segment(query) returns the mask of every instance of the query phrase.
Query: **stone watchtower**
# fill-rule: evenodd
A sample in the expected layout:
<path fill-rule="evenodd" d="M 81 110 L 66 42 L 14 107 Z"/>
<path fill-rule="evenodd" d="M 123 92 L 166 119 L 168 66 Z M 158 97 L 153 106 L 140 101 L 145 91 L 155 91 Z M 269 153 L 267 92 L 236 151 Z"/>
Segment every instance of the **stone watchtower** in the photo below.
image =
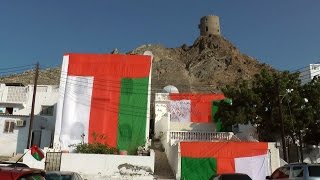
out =
<path fill-rule="evenodd" d="M 198 26 L 200 30 L 200 36 L 217 35 L 221 36 L 220 26 L 219 17 L 214 15 L 209 15 L 201 18 L 199 26 Z"/>

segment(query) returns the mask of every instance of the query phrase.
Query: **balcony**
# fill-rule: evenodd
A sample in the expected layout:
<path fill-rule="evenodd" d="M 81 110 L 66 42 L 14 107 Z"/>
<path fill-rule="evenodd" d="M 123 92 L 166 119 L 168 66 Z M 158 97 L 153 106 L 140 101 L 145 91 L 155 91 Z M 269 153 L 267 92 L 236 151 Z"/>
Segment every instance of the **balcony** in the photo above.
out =
<path fill-rule="evenodd" d="M 168 133 L 170 144 L 173 145 L 179 142 L 184 141 L 204 141 L 208 142 L 223 141 L 241 141 L 231 132 L 212 132 L 194 131 L 169 131 Z"/>

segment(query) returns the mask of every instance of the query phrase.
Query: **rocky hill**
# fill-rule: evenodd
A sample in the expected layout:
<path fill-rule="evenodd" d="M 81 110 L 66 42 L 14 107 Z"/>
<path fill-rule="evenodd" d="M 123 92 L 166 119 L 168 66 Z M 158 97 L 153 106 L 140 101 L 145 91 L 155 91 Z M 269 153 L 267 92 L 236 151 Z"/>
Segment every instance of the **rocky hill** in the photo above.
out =
<path fill-rule="evenodd" d="M 182 92 L 213 92 L 217 91 L 226 85 L 235 85 L 239 80 L 251 78 L 263 68 L 273 69 L 267 65 L 259 63 L 257 60 L 241 53 L 234 45 L 224 38 L 220 36 L 203 36 L 196 39 L 192 46 L 185 45 L 175 48 L 169 48 L 159 45 L 143 45 L 127 53 L 128 54 L 143 54 L 144 51 L 152 51 L 154 56 L 152 68 L 152 90 L 158 92 L 166 85 L 174 85 Z M 59 84 L 60 73 L 60 69 L 58 66 L 57 68 L 40 70 L 38 84 Z M 34 72 L 31 70 L 20 74 L 16 74 L 0 78 L 1 83 L 13 82 L 27 84 L 33 84 Z"/>
<path fill-rule="evenodd" d="M 263 68 L 273 70 L 269 65 L 259 63 L 256 59 L 241 53 L 234 45 L 224 38 L 220 36 L 202 36 L 195 40 L 192 46 L 183 45 L 177 48 L 167 48 L 160 45 L 145 45 L 141 46 L 129 53 L 134 54 L 141 54 L 147 50 L 152 51 L 154 58 L 152 68 L 152 86 L 154 90 L 160 90 L 167 85 L 175 85 L 180 91 L 189 92 L 214 92 L 219 90 L 226 85 L 233 85 L 238 84 L 239 80 L 252 78 L 256 74 Z"/>

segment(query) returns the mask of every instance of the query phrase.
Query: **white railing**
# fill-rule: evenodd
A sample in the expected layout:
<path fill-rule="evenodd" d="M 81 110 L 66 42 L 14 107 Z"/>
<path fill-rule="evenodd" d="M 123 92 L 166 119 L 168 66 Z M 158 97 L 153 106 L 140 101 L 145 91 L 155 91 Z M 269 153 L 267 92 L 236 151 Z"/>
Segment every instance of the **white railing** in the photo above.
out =
<path fill-rule="evenodd" d="M 206 141 L 210 142 L 219 141 L 238 141 L 240 140 L 236 137 L 234 135 L 232 132 L 212 132 L 194 131 L 169 131 L 168 134 L 169 137 L 168 138 L 171 144 L 172 145 L 182 141 Z"/>

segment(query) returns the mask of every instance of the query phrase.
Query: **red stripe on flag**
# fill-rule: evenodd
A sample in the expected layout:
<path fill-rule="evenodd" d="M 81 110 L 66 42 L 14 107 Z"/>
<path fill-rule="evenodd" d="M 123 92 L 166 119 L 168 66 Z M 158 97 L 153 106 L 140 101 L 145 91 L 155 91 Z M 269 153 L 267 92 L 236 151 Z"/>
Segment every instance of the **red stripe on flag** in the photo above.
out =
<path fill-rule="evenodd" d="M 247 157 L 256 156 L 260 155 L 267 154 L 268 147 L 268 143 L 264 142 L 182 142 L 180 143 L 181 149 L 181 155 L 182 157 L 205 158 L 215 157 L 216 158 L 230 158 Z"/>
<path fill-rule="evenodd" d="M 217 174 L 228 173 L 235 173 L 235 163 L 233 158 L 217 158 Z"/>
<path fill-rule="evenodd" d="M 136 55 L 98 54 L 65 54 L 69 56 L 68 75 L 73 76 L 94 76 L 94 81 L 91 104 L 89 127 L 89 137 L 88 135 L 89 142 L 93 142 L 94 140 L 92 133 L 103 134 L 107 136 L 106 142 L 111 146 L 116 147 L 118 126 L 118 117 L 120 94 L 120 81 L 122 77 L 131 78 L 143 78 L 149 76 L 151 64 L 151 57 L 149 56 Z"/>
<path fill-rule="evenodd" d="M 192 122 L 203 123 L 211 123 L 212 121 L 212 116 L 211 118 L 212 112 L 212 101 L 225 99 L 225 96 L 222 94 L 196 94 L 182 93 L 177 94 L 173 93 L 171 94 L 170 95 L 170 100 L 191 100 L 191 120 Z"/>

